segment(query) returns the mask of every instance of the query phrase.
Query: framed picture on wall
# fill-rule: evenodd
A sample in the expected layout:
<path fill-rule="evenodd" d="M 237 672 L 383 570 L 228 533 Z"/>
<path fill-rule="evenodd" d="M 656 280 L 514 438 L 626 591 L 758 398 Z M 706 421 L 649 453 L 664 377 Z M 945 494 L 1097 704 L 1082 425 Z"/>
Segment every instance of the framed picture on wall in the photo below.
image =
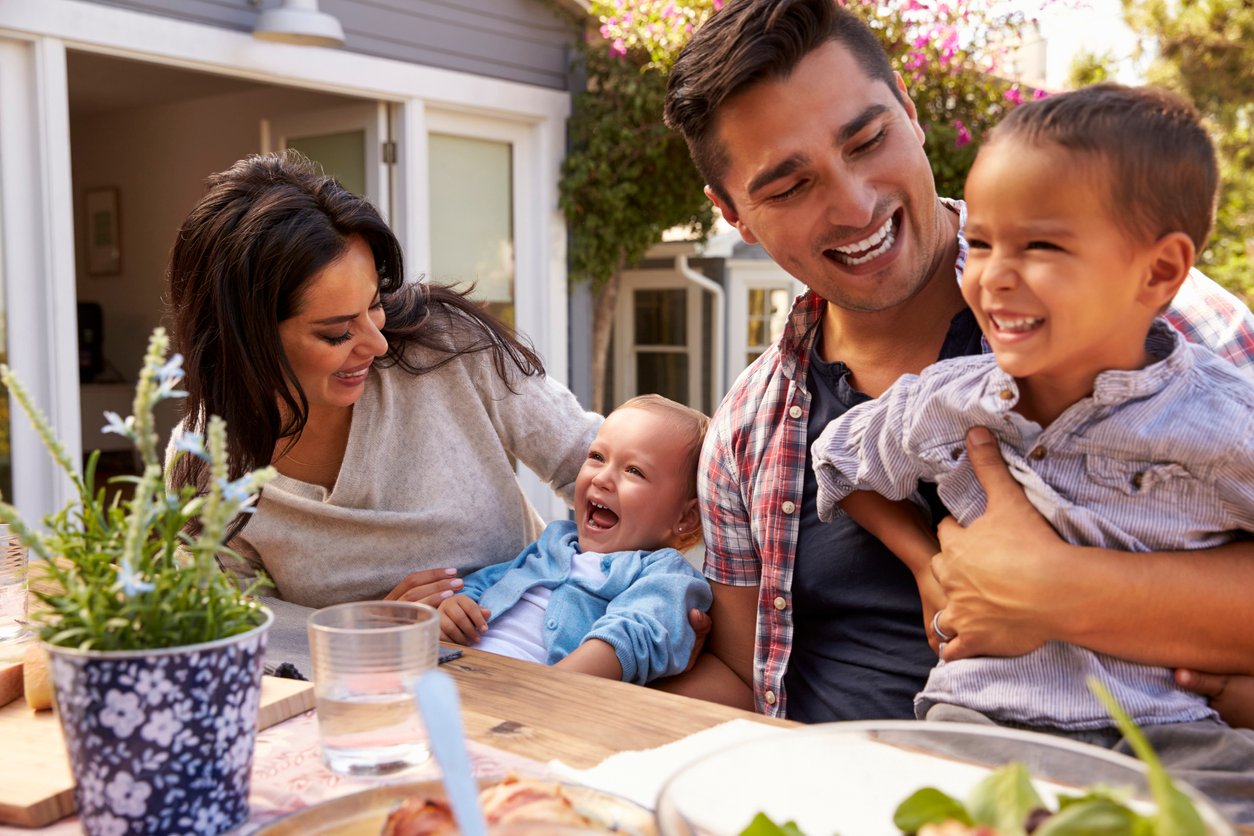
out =
<path fill-rule="evenodd" d="M 87 273 L 94 276 L 115 275 L 121 272 L 121 250 L 118 188 L 113 187 L 92 188 L 86 191 L 84 206 L 87 254 Z"/>

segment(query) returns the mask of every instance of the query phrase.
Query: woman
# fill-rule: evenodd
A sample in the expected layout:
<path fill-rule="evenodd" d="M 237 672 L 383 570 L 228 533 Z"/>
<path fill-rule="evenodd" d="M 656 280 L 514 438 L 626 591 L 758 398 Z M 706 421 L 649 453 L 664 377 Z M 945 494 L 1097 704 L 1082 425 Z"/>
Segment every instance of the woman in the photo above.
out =
<path fill-rule="evenodd" d="M 542 529 L 542 521 L 520 490 L 512 460 L 521 460 L 570 502 L 577 472 L 602 418 L 582 410 L 570 392 L 545 376 L 540 359 L 465 295 L 438 285 L 405 283 L 400 244 L 372 205 L 314 170 L 309 161 L 291 154 L 251 156 L 209 179 L 207 192 L 182 225 L 169 262 L 170 305 L 176 349 L 184 355 L 187 397 L 182 427 L 202 433 L 209 414 L 227 419 L 231 478 L 271 463 L 281 474 L 265 488 L 253 515 L 237 521 L 228 545 L 239 554 L 223 566 L 244 578 L 265 570 L 273 597 L 307 607 L 382 597 L 436 603 L 462 586 L 457 571 L 512 559 Z M 176 484 L 206 485 L 208 475 L 201 459 L 182 455 L 171 477 Z"/>

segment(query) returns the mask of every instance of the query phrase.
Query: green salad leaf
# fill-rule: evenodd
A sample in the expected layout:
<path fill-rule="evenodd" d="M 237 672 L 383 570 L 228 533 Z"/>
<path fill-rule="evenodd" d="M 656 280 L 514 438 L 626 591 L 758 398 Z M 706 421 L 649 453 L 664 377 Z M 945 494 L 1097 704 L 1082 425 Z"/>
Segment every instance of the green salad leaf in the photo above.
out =
<path fill-rule="evenodd" d="M 1109 692 L 1097 679 L 1090 677 L 1088 683 L 1090 689 L 1111 715 L 1123 735 L 1137 756 L 1147 767 L 1149 787 L 1158 808 L 1152 818 L 1155 836 L 1199 836 L 1206 833 L 1206 827 L 1191 799 L 1176 787 L 1145 736 Z"/>
<path fill-rule="evenodd" d="M 973 787 L 967 801 L 967 807 L 974 824 L 991 826 L 997 833 L 1007 836 L 1025 833 L 1025 824 L 1031 811 L 1046 806 L 1033 786 L 1028 770 L 1022 763 L 1013 762 L 994 771 Z"/>
<path fill-rule="evenodd" d="M 795 823 L 791 820 L 781 825 L 774 822 L 764 812 L 759 812 L 745 829 L 741 832 L 740 836 L 806 836 Z"/>
<path fill-rule="evenodd" d="M 902 802 L 895 811 L 893 819 L 894 825 L 904 833 L 914 833 L 927 824 L 938 823 L 950 820 L 956 820 L 966 825 L 972 825 L 971 817 L 963 804 L 940 790 L 932 787 L 925 787 L 917 791 Z"/>

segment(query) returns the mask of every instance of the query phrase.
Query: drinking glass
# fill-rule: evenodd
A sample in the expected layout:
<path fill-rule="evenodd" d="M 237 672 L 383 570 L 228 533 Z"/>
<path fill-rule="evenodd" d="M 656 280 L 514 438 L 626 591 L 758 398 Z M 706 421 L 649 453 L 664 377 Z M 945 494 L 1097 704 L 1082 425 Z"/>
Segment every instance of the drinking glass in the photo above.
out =
<path fill-rule="evenodd" d="M 396 774 L 425 762 L 430 756 L 426 733 L 413 693 L 419 677 L 436 666 L 439 618 L 435 608 L 411 602 L 375 601 L 342 604 L 320 609 L 309 616 L 308 627 L 318 720 L 323 758 L 332 771 L 354 776 L 378 776 Z"/>
<path fill-rule="evenodd" d="M 0 524 L 0 643 L 16 640 L 24 637 L 27 611 L 27 550 L 11 531 L 8 525 Z"/>

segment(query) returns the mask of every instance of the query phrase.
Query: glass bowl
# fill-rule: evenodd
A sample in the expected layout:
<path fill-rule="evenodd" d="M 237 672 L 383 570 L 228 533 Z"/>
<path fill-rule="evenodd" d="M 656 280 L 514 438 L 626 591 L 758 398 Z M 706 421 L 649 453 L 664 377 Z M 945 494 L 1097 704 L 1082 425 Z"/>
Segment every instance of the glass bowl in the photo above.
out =
<path fill-rule="evenodd" d="M 1016 760 L 1026 765 L 1040 796 L 1055 810 L 1057 793 L 1071 794 L 1095 784 L 1126 789 L 1129 804 L 1148 810 L 1153 808 L 1144 765 L 1134 759 L 1096 747 L 1049 735 L 981 725 L 903 721 L 864 721 L 815 725 L 787 733 L 746 741 L 695 760 L 670 778 L 659 795 L 656 814 L 661 836 L 736 836 L 762 811 L 778 824 L 793 820 L 807 836 L 842 834 L 901 836 L 891 820 L 898 805 L 915 791 L 930 785 L 964 801 L 970 789 L 994 768 Z M 1193 799 L 1211 835 L 1233 836 L 1234 830 L 1211 804 L 1192 788 L 1176 784 Z"/>

